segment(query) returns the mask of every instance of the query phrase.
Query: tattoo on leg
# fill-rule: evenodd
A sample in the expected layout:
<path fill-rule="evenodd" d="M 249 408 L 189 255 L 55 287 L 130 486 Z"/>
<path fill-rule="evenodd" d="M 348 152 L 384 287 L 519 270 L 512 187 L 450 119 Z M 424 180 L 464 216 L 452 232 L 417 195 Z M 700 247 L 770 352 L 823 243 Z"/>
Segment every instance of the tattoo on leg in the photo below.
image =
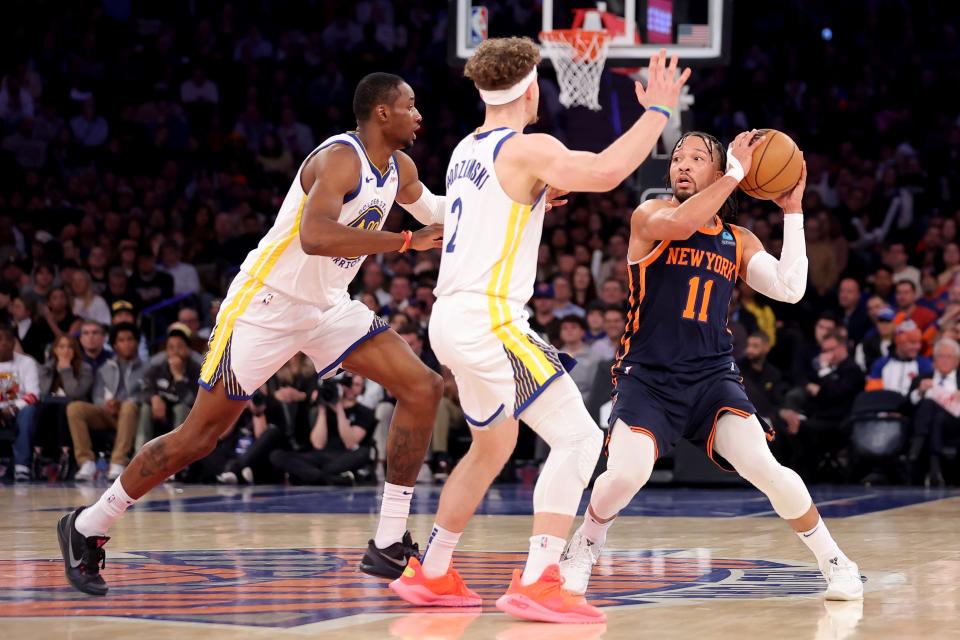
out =
<path fill-rule="evenodd" d="M 390 427 L 387 445 L 387 468 L 386 481 L 392 484 L 411 486 L 416 482 L 432 432 L 432 429 L 419 429 L 408 426 L 403 426 L 394 421 Z"/>
<path fill-rule="evenodd" d="M 165 437 L 161 437 L 152 441 L 145 445 L 142 452 L 143 454 L 139 472 L 141 477 L 145 478 L 165 474 L 169 461 L 164 441 Z"/>

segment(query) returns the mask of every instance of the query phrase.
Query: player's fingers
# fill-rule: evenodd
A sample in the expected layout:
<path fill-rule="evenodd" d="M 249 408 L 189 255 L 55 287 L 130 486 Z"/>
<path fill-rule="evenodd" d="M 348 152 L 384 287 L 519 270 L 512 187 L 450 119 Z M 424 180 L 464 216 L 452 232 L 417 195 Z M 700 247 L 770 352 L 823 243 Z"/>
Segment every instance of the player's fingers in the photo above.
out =
<path fill-rule="evenodd" d="M 686 84 L 687 81 L 690 77 L 692 72 L 690 68 L 686 66 L 683 70 L 680 76 L 678 83 L 681 87 Z"/>
<path fill-rule="evenodd" d="M 676 72 L 678 67 L 678 56 L 674 54 L 671 58 L 669 66 L 667 72 L 668 77 L 671 81 L 675 80 L 676 76 Z"/>

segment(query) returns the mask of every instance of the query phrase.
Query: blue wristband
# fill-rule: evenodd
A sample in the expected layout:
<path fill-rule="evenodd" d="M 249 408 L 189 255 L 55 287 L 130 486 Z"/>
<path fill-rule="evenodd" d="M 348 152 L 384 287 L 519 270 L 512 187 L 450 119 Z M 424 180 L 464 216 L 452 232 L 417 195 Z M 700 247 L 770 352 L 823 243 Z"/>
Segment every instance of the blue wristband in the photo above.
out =
<path fill-rule="evenodd" d="M 656 105 L 652 105 L 646 110 L 655 112 L 660 113 L 668 118 L 668 121 L 672 116 L 672 110 L 667 107 Z"/>

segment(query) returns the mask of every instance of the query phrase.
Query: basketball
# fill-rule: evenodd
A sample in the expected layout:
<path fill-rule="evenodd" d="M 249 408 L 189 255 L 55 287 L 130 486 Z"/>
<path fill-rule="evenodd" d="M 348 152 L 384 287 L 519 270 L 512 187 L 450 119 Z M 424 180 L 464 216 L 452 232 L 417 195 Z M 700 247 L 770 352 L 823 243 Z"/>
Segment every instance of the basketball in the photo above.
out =
<path fill-rule="evenodd" d="M 743 191 L 754 198 L 762 200 L 773 200 L 794 188 L 800 179 L 802 167 L 802 158 L 801 153 L 794 141 L 784 133 L 773 129 L 760 129 L 757 135 L 766 135 L 766 140 L 754 149 L 752 166 L 739 186 Z"/>

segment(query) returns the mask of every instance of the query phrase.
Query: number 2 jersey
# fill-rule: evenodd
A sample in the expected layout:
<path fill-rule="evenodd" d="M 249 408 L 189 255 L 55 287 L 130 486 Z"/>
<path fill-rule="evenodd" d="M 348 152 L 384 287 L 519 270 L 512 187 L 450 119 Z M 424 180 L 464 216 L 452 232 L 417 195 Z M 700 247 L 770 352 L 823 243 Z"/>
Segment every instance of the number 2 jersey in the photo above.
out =
<path fill-rule="evenodd" d="M 722 370 L 736 370 L 732 355 L 732 335 L 727 326 L 729 305 L 738 277 L 743 246 L 738 228 L 720 221 L 718 217 L 713 228 L 702 227 L 688 239 L 680 241 L 660 241 L 643 260 L 628 265 L 630 293 L 628 317 L 613 369 L 614 375 L 629 374 L 632 367 L 704 377 Z"/>
<path fill-rule="evenodd" d="M 503 190 L 494 168 L 494 162 L 504 143 L 517 132 L 505 127 L 467 136 L 456 147 L 451 157 L 446 176 L 446 213 L 441 265 L 435 293 L 438 298 L 461 293 L 472 293 L 488 298 L 492 326 L 498 326 L 520 316 L 533 291 L 545 210 L 543 193 L 533 205 L 517 203 Z"/>

